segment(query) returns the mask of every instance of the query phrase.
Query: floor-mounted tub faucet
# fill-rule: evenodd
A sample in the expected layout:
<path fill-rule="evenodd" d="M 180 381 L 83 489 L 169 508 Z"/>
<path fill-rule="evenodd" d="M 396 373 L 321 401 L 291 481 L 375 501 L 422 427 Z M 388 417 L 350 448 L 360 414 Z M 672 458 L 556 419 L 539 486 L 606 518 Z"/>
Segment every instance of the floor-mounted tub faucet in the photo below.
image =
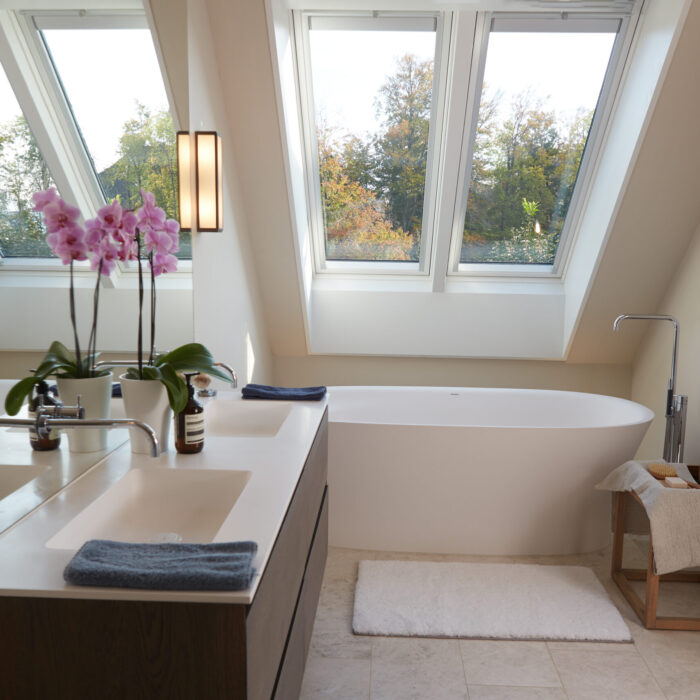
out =
<path fill-rule="evenodd" d="M 663 459 L 668 462 L 682 462 L 683 458 L 687 405 L 687 395 L 675 395 L 678 348 L 679 324 L 674 317 L 667 315 L 641 314 L 622 314 L 615 319 L 613 326 L 614 331 L 618 330 L 621 322 L 628 319 L 633 320 L 658 320 L 672 322 L 674 329 L 674 337 L 672 353 L 671 374 L 668 384 L 666 403 L 666 428 L 663 455 Z"/>

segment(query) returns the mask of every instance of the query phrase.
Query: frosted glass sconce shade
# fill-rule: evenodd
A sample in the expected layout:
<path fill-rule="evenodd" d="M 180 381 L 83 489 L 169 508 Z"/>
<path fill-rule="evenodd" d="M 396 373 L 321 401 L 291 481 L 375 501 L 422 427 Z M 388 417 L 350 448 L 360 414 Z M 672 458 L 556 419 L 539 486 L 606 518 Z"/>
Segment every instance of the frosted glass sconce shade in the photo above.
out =
<path fill-rule="evenodd" d="M 195 132 L 195 170 L 196 192 L 197 227 L 198 231 L 223 231 L 222 156 L 221 139 L 216 132 Z"/>
<path fill-rule="evenodd" d="M 188 131 L 177 131 L 177 156 L 178 178 L 178 206 L 180 229 L 182 231 L 192 231 L 192 160 L 191 137 Z"/>
<path fill-rule="evenodd" d="M 178 185 L 178 201 L 181 231 L 191 231 L 196 217 L 196 230 L 203 232 L 223 231 L 223 196 L 222 141 L 217 132 L 194 132 L 194 140 L 189 132 L 182 131 L 177 133 Z M 191 188 L 194 180 L 194 194 Z"/>

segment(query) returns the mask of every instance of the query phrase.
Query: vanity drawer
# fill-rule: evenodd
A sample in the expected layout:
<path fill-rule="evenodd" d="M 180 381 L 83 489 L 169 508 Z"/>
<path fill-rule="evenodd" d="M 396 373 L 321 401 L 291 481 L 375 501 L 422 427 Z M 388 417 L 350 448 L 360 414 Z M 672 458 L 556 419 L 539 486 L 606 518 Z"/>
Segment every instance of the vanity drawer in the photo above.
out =
<path fill-rule="evenodd" d="M 248 700 L 268 700 L 272 695 L 294 614 L 309 556 L 327 481 L 327 411 L 318 430 L 286 515 L 253 602 L 249 607 L 246 621 L 247 695 Z"/>
<path fill-rule="evenodd" d="M 328 548 L 328 494 L 326 490 L 322 507 L 299 597 L 298 603 L 274 694 L 274 700 L 297 700 L 300 692 L 324 573 Z"/>

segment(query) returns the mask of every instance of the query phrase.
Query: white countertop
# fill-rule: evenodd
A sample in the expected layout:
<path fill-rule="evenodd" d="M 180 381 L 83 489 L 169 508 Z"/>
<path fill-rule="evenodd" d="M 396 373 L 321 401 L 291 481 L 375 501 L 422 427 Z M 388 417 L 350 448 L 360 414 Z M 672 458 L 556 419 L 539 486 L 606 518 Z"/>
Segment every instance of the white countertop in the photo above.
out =
<path fill-rule="evenodd" d="M 190 455 L 178 454 L 172 446 L 157 458 L 131 453 L 128 441 L 105 457 L 99 453 L 92 454 L 95 465 L 55 494 L 33 512 L 0 535 L 0 595 L 96 599 L 242 603 L 252 602 L 260 577 L 266 565 L 326 407 L 326 400 L 315 402 L 291 402 L 290 412 L 275 435 L 258 437 L 205 435 L 205 446 L 201 453 Z M 48 548 L 45 543 L 131 469 L 150 467 L 184 469 L 248 470 L 252 473 L 243 491 L 215 536 L 214 542 L 254 540 L 259 546 L 253 564 L 257 572 L 250 589 L 234 592 L 202 591 L 169 591 L 73 586 L 63 582 L 62 571 L 77 550 Z M 61 452 L 45 453 L 45 459 L 70 466 L 73 456 L 62 446 Z M 262 401 L 241 401 L 240 392 L 220 392 L 218 398 L 259 405 Z M 31 451 L 25 431 L 26 459 L 38 459 Z M 4 453 L 7 437 L 0 428 L 0 449 Z M 118 445 L 119 437 L 112 438 Z"/>

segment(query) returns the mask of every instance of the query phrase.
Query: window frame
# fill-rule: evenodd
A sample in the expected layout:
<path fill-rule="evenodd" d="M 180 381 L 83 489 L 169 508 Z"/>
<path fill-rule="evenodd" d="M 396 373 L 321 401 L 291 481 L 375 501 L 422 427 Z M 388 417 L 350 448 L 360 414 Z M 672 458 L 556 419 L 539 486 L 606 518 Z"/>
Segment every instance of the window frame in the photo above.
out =
<path fill-rule="evenodd" d="M 438 216 L 437 199 L 440 166 L 439 159 L 443 134 L 445 84 L 443 65 L 444 36 L 449 29 L 445 13 L 434 11 L 417 12 L 320 11 L 304 11 L 292 12 L 295 43 L 299 102 L 301 115 L 300 124 L 305 163 L 304 172 L 313 265 L 315 275 L 347 276 L 378 275 L 424 278 L 430 276 L 433 257 L 433 229 Z M 377 20 L 394 30 L 405 20 L 403 28 L 418 20 L 432 19 L 435 23 L 435 44 L 433 81 L 421 235 L 420 257 L 418 261 L 397 261 L 327 260 L 325 253 L 325 235 L 321 197 L 320 173 L 312 76 L 309 25 L 312 18 L 321 18 L 326 23 L 356 31 L 360 25 L 357 20 Z"/>
<path fill-rule="evenodd" d="M 569 259 L 580 217 L 593 177 L 596 162 L 601 150 L 605 131 L 612 112 L 615 94 L 619 85 L 632 34 L 629 30 L 631 15 L 618 12 L 569 12 L 564 19 L 560 13 L 487 12 L 481 15 L 474 46 L 473 65 L 477 66 L 476 73 L 469 77 L 474 88 L 470 92 L 463 137 L 462 157 L 460 161 L 458 190 L 460 195 L 456 203 L 451 231 L 450 252 L 447 276 L 456 278 L 473 276 L 500 277 L 562 278 Z M 501 263 L 460 263 L 462 239 L 473 160 L 479 105 L 476 95 L 481 94 L 488 51 L 489 36 L 496 23 L 513 27 L 505 31 L 556 32 L 556 26 L 564 26 L 565 22 L 576 22 L 588 25 L 587 31 L 594 31 L 593 26 L 603 27 L 611 22 L 619 22 L 582 158 L 580 162 L 553 263 L 547 264 Z"/>
<path fill-rule="evenodd" d="M 87 217 L 94 215 L 107 201 L 88 148 L 83 138 L 42 33 L 42 29 L 59 28 L 85 29 L 134 28 L 150 29 L 145 11 L 135 9 L 108 9 L 76 10 L 27 10 L 7 11 L 3 13 L 4 36 L 0 38 L 0 56 L 17 65 L 15 71 L 6 70 L 11 85 L 59 191 L 74 201 Z M 69 273 L 59 260 L 51 258 L 0 258 L 0 269 L 31 273 L 41 271 L 57 277 Z M 104 286 L 115 287 L 122 276 L 130 277 L 138 274 L 138 265 L 134 262 L 119 262 L 110 276 L 100 278 Z M 191 279 L 192 260 L 178 260 L 178 270 L 171 274 L 174 278 Z M 89 270 L 89 262 L 77 262 L 75 268 Z M 167 81 L 159 66 L 166 93 L 169 94 Z M 176 114 L 170 109 L 176 132 L 178 127 Z M 53 133 L 46 133 L 47 126 Z"/>
<path fill-rule="evenodd" d="M 397 270 L 379 262 L 355 261 L 326 261 L 320 190 L 320 182 L 308 38 L 308 16 L 350 17 L 369 13 L 339 10 L 291 10 L 294 45 L 295 74 L 302 148 L 302 157 L 313 276 L 339 278 L 431 279 L 433 291 L 444 291 L 450 280 L 531 278 L 562 280 L 566 272 L 605 138 L 641 9 L 639 1 L 622 7 L 613 0 L 594 11 L 553 11 L 549 8 L 515 12 L 473 10 L 414 12 L 379 12 L 379 16 L 437 15 L 435 63 L 423 224 L 421 235 L 421 259 L 419 263 L 395 263 Z M 620 22 L 613 45 L 556 252 L 553 265 L 510 263 L 471 264 L 459 262 L 470 180 L 480 93 L 488 48 L 488 37 L 494 20 L 501 22 L 549 23 L 552 27 L 558 22 Z"/>

